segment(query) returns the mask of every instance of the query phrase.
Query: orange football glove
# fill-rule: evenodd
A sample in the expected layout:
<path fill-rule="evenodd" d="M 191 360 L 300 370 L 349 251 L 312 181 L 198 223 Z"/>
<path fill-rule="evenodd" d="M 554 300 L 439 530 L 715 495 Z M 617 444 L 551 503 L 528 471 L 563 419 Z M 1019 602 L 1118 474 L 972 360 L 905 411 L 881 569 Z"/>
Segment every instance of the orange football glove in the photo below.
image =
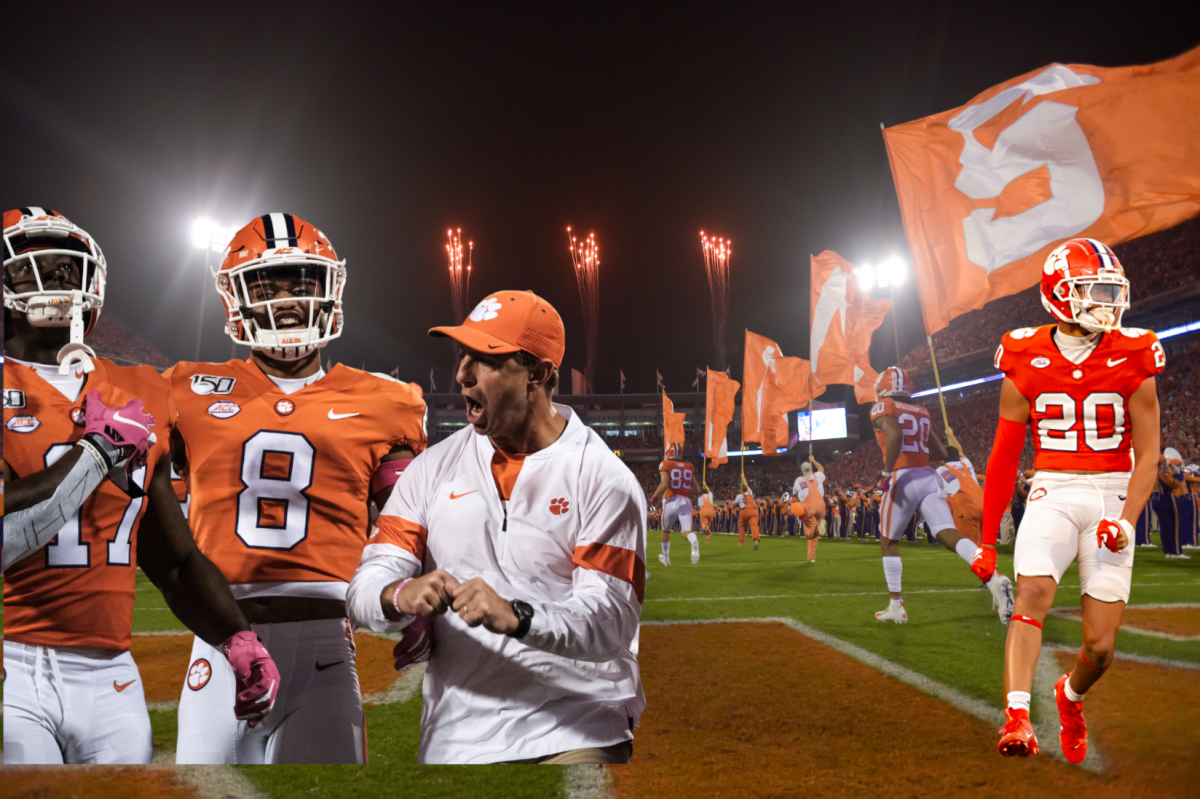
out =
<path fill-rule="evenodd" d="M 995 572 L 997 556 L 996 550 L 990 546 L 986 546 L 977 548 L 969 568 L 985 583 L 989 582 Z"/>

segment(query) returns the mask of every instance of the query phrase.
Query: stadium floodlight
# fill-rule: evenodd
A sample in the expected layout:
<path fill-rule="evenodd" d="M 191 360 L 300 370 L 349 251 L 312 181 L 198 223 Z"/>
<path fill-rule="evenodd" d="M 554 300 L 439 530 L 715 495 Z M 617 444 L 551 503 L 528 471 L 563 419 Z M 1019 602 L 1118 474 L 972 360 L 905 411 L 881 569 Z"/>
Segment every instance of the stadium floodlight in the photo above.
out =
<path fill-rule="evenodd" d="M 870 264 L 865 264 L 855 269 L 856 280 L 861 290 L 869 292 L 875 285 L 875 270 Z"/>
<path fill-rule="evenodd" d="M 228 232 L 227 228 L 206 218 L 199 218 L 193 221 L 191 229 L 191 242 L 196 249 L 207 250 L 211 252 L 223 252 L 228 243 Z"/>
<path fill-rule="evenodd" d="M 907 275 L 907 266 L 901 258 L 892 256 L 876 266 L 865 264 L 855 269 L 856 281 L 862 291 L 869 291 L 876 288 L 884 288 L 897 286 L 903 283 Z"/>

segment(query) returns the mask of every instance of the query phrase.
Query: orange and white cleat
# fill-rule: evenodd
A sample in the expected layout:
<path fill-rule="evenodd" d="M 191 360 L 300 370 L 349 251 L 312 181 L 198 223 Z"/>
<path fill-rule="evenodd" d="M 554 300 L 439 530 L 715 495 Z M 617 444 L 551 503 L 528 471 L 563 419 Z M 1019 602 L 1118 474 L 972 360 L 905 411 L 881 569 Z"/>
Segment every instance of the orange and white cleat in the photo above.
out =
<path fill-rule="evenodd" d="M 1009 708 L 1005 709 L 1006 723 L 999 731 L 1001 735 L 998 748 L 1001 755 L 1025 757 L 1031 754 L 1037 754 L 1039 749 L 1035 734 L 1031 724 L 1028 711 L 1023 709 Z"/>
<path fill-rule="evenodd" d="M 890 621 L 899 624 L 905 624 L 908 620 L 908 615 L 905 609 L 903 600 L 899 600 L 897 604 L 889 603 L 888 607 L 881 611 L 875 613 L 876 619 L 882 622 L 886 622 Z"/>
<path fill-rule="evenodd" d="M 1087 752 L 1087 729 L 1082 710 L 1082 702 L 1072 702 L 1066 696 L 1064 690 L 1070 675 L 1064 675 L 1055 683 L 1055 695 L 1060 721 L 1060 743 L 1064 757 L 1072 764 L 1079 764 L 1085 759 Z"/>

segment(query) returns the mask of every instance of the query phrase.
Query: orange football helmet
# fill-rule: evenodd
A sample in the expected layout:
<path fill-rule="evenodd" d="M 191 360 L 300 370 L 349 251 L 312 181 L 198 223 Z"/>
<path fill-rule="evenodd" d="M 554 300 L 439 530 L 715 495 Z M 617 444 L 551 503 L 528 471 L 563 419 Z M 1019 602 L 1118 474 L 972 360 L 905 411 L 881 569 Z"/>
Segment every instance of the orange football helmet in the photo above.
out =
<path fill-rule="evenodd" d="M 4 258 L 4 277 L 3 300 L 5 308 L 25 314 L 30 324 L 37 327 L 70 327 L 71 340 L 59 352 L 60 369 L 65 375 L 76 362 L 85 371 L 91 371 L 92 365 L 88 357 L 95 353 L 82 342 L 95 327 L 104 300 L 106 281 L 106 262 L 100 247 L 90 235 L 58 212 L 40 207 L 31 206 L 5 211 L 3 218 Z M 79 269 L 78 283 L 70 273 L 73 268 Z M 67 256 L 67 260 L 54 256 Z"/>
<path fill-rule="evenodd" d="M 877 402 L 886 397 L 898 396 L 910 397 L 913 390 L 913 384 L 904 370 L 897 366 L 890 366 L 881 372 L 875 381 L 874 388 Z"/>
<path fill-rule="evenodd" d="M 1041 287 L 1042 302 L 1047 311 L 1061 321 L 1078 324 L 1090 332 L 1107 332 L 1120 328 L 1123 314 L 1129 307 L 1129 282 L 1116 255 L 1108 246 L 1094 239 L 1078 238 L 1066 242 L 1051 252 L 1044 265 Z"/>
<path fill-rule="evenodd" d="M 675 460 L 680 458 L 682 454 L 682 450 L 681 445 L 677 442 L 672 442 L 665 452 L 667 458 L 670 459 Z"/>
<path fill-rule="evenodd" d="M 235 342 L 266 353 L 277 360 L 296 360 L 309 354 L 341 335 L 343 327 L 342 296 L 346 280 L 346 264 L 337 255 L 325 234 L 310 223 L 288 213 L 269 213 L 256 218 L 236 233 L 226 250 L 219 270 L 214 274 L 218 291 L 226 308 L 226 332 Z"/>

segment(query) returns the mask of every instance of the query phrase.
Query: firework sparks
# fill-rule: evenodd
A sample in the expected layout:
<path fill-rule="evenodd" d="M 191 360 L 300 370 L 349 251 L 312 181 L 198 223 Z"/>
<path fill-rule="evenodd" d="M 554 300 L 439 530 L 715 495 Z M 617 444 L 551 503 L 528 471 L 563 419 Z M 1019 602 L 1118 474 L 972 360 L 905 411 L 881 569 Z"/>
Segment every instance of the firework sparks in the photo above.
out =
<path fill-rule="evenodd" d="M 729 267 L 732 250 L 731 241 L 723 238 L 709 237 L 702 230 L 700 234 L 707 276 L 710 288 L 714 343 L 719 371 L 727 368 L 725 337 L 729 291 Z"/>
<path fill-rule="evenodd" d="M 461 235 L 461 229 L 448 230 L 448 243 L 446 247 L 448 255 L 452 305 L 457 324 L 462 324 L 466 316 L 468 309 L 469 282 L 472 268 L 473 242 L 468 241 L 467 246 L 465 266 L 463 255 L 464 251 Z"/>
<path fill-rule="evenodd" d="M 568 226 L 569 247 L 577 279 L 584 318 L 586 350 L 586 366 L 585 373 L 588 390 L 594 391 L 594 378 L 596 358 L 598 347 L 598 324 L 599 292 L 598 269 L 600 263 L 597 243 L 593 232 L 583 241 L 577 240 Z"/>

